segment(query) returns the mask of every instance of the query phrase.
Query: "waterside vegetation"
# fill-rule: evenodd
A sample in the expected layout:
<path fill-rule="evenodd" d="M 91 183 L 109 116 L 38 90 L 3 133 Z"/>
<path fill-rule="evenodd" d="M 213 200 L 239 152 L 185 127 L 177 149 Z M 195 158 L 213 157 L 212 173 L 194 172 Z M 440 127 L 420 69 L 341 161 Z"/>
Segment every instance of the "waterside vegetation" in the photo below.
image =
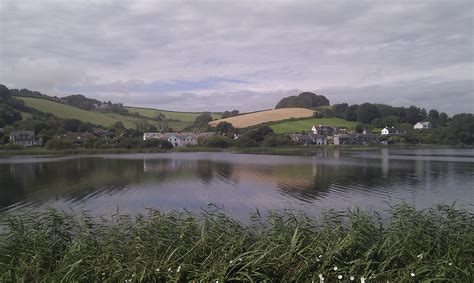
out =
<path fill-rule="evenodd" d="M 0 236 L 0 282 L 58 281 L 155 282 L 173 281 L 177 282 L 196 281 L 216 282 L 257 281 L 300 282 L 305 281 L 352 282 L 473 282 L 474 216 L 471 212 L 444 205 L 420 211 L 406 205 L 392 207 L 389 219 L 383 220 L 378 213 L 354 209 L 343 212 L 329 211 L 316 218 L 292 211 L 270 212 L 264 217 L 258 211 L 252 215 L 249 224 L 243 225 L 212 206 L 199 214 L 180 211 L 163 212 L 151 209 L 144 215 L 133 216 L 116 214 L 110 217 L 93 217 L 86 214 L 70 215 L 53 210 L 22 215 L 3 215 L 1 219 L 4 227 Z"/>

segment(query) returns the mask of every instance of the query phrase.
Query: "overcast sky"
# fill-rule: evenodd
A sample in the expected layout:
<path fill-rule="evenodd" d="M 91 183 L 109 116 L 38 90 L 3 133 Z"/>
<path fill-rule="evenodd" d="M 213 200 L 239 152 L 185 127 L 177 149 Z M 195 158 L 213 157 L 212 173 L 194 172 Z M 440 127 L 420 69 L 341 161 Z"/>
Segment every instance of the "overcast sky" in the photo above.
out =
<path fill-rule="evenodd" d="M 233 110 L 250 111 L 274 107 L 280 98 L 307 90 L 326 95 L 332 103 L 346 102 L 353 103 L 374 102 L 408 106 L 414 104 L 428 109 L 435 108 L 449 113 L 474 112 L 474 61 L 473 1 L 225 1 L 18 1 L 0 0 L 0 82 L 11 88 L 26 88 L 52 95 L 62 95 L 80 93 L 90 97 L 133 105 L 175 110 Z"/>

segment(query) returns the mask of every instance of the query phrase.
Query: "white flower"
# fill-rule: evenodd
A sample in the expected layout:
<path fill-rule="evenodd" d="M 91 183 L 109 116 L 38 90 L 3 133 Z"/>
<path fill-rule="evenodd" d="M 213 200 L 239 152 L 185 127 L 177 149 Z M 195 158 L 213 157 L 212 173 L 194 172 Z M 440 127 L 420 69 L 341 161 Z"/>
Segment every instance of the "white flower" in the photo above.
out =
<path fill-rule="evenodd" d="M 361 283 L 365 283 L 365 277 L 361 277 Z"/>
<path fill-rule="evenodd" d="M 418 256 L 417 254 L 417 258 L 421 260 L 423 259 L 423 254 L 419 254 Z"/>
<path fill-rule="evenodd" d="M 135 274 L 132 274 L 132 277 L 135 277 Z"/>
<path fill-rule="evenodd" d="M 338 269 L 338 267 L 336 266 L 332 269 L 335 271 L 339 270 Z"/>
<path fill-rule="evenodd" d="M 354 281 L 355 277 L 354 276 L 350 276 L 350 280 L 353 281 Z"/>
<path fill-rule="evenodd" d="M 105 276 L 105 273 L 102 273 L 102 276 Z"/>
<path fill-rule="evenodd" d="M 410 275 L 412 276 L 410 277 L 415 277 L 415 273 L 412 272 Z"/>
<path fill-rule="evenodd" d="M 320 259 L 318 258 L 315 259 L 317 260 L 315 261 L 320 262 Z"/>
<path fill-rule="evenodd" d="M 232 264 L 233 262 L 233 260 L 230 260 L 229 263 Z"/>
<path fill-rule="evenodd" d="M 239 258 L 239 261 L 242 261 L 242 258 Z"/>
<path fill-rule="evenodd" d="M 168 272 L 171 272 L 171 268 L 168 268 Z"/>
<path fill-rule="evenodd" d="M 160 268 L 157 268 L 156 271 L 159 272 L 160 270 Z"/>
<path fill-rule="evenodd" d="M 454 264 L 450 263 L 447 265 L 451 266 Z"/>
<path fill-rule="evenodd" d="M 323 275 L 321 274 L 318 275 L 319 278 L 323 278 Z"/>
<path fill-rule="evenodd" d="M 344 277 L 342 275 L 338 275 L 338 279 L 342 279 Z"/>
<path fill-rule="evenodd" d="M 319 258 L 322 258 L 322 255 L 319 255 Z"/>
<path fill-rule="evenodd" d="M 178 266 L 177 271 L 178 272 L 180 272 L 181 266 L 182 265 Z"/>

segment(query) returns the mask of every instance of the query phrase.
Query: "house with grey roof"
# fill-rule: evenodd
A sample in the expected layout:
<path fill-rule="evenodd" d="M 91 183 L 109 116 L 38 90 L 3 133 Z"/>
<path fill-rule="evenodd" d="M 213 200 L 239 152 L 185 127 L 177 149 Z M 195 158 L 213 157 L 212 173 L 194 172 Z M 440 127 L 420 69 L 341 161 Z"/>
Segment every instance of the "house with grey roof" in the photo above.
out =
<path fill-rule="evenodd" d="M 39 145 L 41 146 L 42 144 L 42 139 L 41 137 L 37 139 L 36 140 L 34 131 L 12 131 L 10 134 L 10 143 L 27 147 Z"/>

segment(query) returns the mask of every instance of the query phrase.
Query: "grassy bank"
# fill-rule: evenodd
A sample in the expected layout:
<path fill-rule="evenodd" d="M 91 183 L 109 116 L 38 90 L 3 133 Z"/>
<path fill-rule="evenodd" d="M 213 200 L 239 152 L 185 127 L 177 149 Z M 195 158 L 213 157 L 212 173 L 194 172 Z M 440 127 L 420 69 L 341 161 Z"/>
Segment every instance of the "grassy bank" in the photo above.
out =
<path fill-rule="evenodd" d="M 390 219 L 382 221 L 377 214 L 355 210 L 338 213 L 331 210 L 318 219 L 288 212 L 272 213 L 264 219 L 257 213 L 252 216 L 251 224 L 244 226 L 216 210 L 210 209 L 199 215 L 183 212 L 164 213 L 151 209 L 148 214 L 134 217 L 127 215 L 116 215 L 111 218 L 97 219 L 85 215 L 79 216 L 66 215 L 52 210 L 44 213 L 15 216 L 2 216 L 7 227 L 0 239 L 0 282 L 58 281 L 155 282 L 171 281 L 176 282 L 197 281 L 212 282 L 269 280 L 277 281 L 319 282 L 321 276 L 328 282 L 358 282 L 364 277 L 367 282 L 408 282 L 431 281 L 473 282 L 474 244 L 474 222 L 472 213 L 447 206 L 442 206 L 422 211 L 403 205 L 392 209 Z"/>

